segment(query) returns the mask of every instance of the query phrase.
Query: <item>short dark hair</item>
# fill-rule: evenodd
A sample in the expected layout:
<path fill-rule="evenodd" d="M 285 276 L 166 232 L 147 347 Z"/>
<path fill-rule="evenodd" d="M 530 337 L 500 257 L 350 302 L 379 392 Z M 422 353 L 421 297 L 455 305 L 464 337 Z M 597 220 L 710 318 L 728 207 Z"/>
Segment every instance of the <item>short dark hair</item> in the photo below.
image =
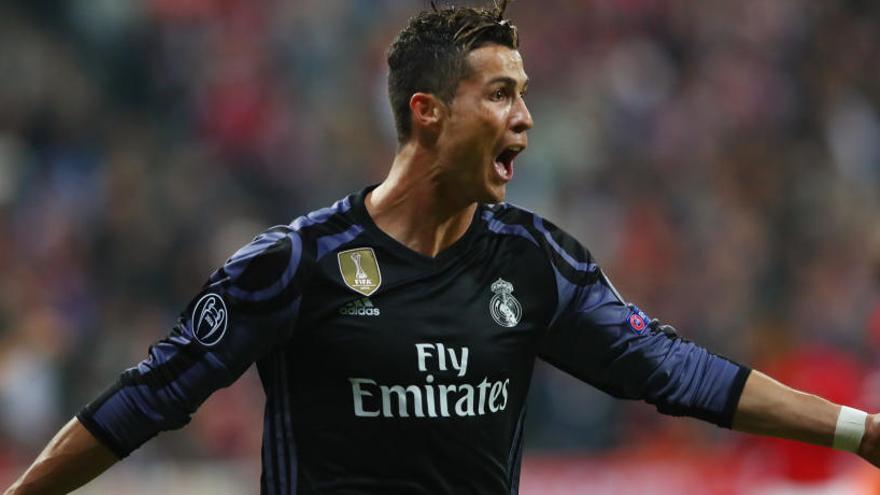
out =
<path fill-rule="evenodd" d="M 460 81 L 469 75 L 469 68 L 465 60 L 469 52 L 487 44 L 497 44 L 518 50 L 519 42 L 516 27 L 502 17 L 509 0 L 495 0 L 492 8 L 484 8 L 446 6 L 439 8 L 431 1 L 432 10 L 422 12 L 412 18 L 391 44 L 387 52 L 389 97 L 395 121 L 399 143 L 405 143 L 411 136 L 411 113 L 408 102 L 415 92 L 433 93 L 447 103 L 451 102 Z"/>

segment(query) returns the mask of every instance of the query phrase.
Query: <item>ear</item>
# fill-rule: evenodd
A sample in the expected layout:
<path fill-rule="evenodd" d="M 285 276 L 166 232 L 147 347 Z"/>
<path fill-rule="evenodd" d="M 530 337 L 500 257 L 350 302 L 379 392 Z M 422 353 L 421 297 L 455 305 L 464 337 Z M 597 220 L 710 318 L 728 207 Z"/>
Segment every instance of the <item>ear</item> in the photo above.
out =
<path fill-rule="evenodd" d="M 440 123 L 444 114 L 445 104 L 437 97 L 432 94 L 419 92 L 412 95 L 410 99 L 409 104 L 413 121 L 413 128 L 434 128 Z"/>

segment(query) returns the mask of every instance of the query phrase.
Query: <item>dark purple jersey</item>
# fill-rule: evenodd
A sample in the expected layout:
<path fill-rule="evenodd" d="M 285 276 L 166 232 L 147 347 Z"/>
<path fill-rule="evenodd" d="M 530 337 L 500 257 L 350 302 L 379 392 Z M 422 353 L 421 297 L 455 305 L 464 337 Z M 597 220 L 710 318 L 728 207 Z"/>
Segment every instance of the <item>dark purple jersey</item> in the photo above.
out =
<path fill-rule="evenodd" d="M 509 494 L 517 492 L 526 399 L 535 359 L 540 358 L 619 398 L 648 400 L 663 413 L 694 416 L 728 428 L 749 370 L 685 340 L 663 332 L 637 307 L 623 303 L 588 251 L 574 239 L 539 216 L 508 204 L 480 206 L 465 236 L 434 258 L 411 251 L 375 227 L 363 203 L 369 188 L 284 226 L 269 229 L 235 254 L 213 275 L 184 311 L 169 336 L 150 347 L 148 359 L 123 373 L 115 385 L 79 413 L 79 421 L 121 458 L 161 431 L 181 427 L 214 390 L 228 385 L 256 362 L 266 395 L 261 486 L 263 494 Z"/>

